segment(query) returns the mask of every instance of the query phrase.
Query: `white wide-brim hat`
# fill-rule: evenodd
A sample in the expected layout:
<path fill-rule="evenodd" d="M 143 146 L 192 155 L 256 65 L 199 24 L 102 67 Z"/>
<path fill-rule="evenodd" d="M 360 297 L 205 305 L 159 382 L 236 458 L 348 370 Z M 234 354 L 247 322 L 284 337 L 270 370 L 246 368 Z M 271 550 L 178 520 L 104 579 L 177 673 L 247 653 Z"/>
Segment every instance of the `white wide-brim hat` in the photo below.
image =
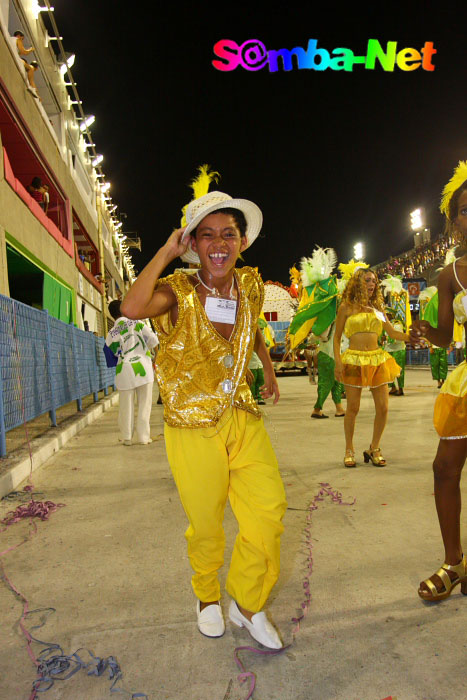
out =
<path fill-rule="evenodd" d="M 216 210 L 226 208 L 234 208 L 243 212 L 247 223 L 246 234 L 247 244 L 246 249 L 250 246 L 257 237 L 261 229 L 263 220 L 262 213 L 258 206 L 249 200 L 241 199 L 235 199 L 224 193 L 216 191 L 212 191 L 197 199 L 192 200 L 188 205 L 185 213 L 187 224 L 181 243 L 185 243 L 190 237 L 190 232 L 194 230 L 205 217 Z M 190 242 L 188 242 L 188 247 L 185 253 L 180 257 L 183 261 L 191 263 L 200 263 L 199 255 L 191 248 Z"/>

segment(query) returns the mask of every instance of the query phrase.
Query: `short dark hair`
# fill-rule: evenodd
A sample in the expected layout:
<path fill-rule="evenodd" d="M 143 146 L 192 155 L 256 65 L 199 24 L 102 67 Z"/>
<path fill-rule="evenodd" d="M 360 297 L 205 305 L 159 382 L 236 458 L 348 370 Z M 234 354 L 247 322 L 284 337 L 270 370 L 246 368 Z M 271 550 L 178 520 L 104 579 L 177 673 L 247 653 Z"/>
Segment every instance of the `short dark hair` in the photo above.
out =
<path fill-rule="evenodd" d="M 33 178 L 31 182 L 31 186 L 34 188 L 39 188 L 43 185 L 42 184 L 41 178 L 36 176 L 36 177 Z"/>
<path fill-rule="evenodd" d="M 220 208 L 207 215 L 216 214 L 221 214 L 230 215 L 233 217 L 242 237 L 246 236 L 247 223 L 246 218 L 243 212 L 237 208 L 229 207 Z M 197 227 L 189 233 L 194 237 L 196 233 L 198 227 Z"/>
<path fill-rule="evenodd" d="M 121 302 L 117 300 L 114 300 L 109 303 L 108 309 L 110 314 L 114 320 L 115 320 L 121 316 L 120 305 L 121 307 Z"/>
<path fill-rule="evenodd" d="M 34 60 L 35 61 L 32 61 L 30 65 L 34 67 L 35 68 L 37 67 L 38 69 L 39 65 L 38 62 Z"/>
<path fill-rule="evenodd" d="M 20 36 L 20 37 L 24 38 L 24 34 L 21 31 L 17 30 L 14 33 L 14 37 Z"/>

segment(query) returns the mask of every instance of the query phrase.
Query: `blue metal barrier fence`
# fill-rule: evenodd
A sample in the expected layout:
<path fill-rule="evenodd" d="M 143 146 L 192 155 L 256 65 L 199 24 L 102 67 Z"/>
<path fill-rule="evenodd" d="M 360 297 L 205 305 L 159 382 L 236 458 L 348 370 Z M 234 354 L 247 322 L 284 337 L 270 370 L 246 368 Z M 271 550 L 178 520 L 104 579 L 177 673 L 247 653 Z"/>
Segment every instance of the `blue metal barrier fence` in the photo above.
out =
<path fill-rule="evenodd" d="M 429 348 L 412 348 L 408 347 L 406 351 L 406 364 L 409 366 L 430 366 L 430 352 Z M 456 354 L 454 349 L 447 355 L 448 365 L 456 366 Z"/>
<path fill-rule="evenodd" d="M 103 390 L 107 396 L 108 386 L 115 386 L 115 368 L 107 368 L 103 351 L 104 339 L 64 323 L 50 316 L 47 311 L 38 310 L 8 297 L 0 295 L 0 457 L 6 456 L 6 432 L 49 411 L 52 426 L 56 426 L 56 409 L 72 401 L 77 400 L 77 410 L 82 410 L 82 397 L 93 394 L 94 401 L 98 401 L 98 392 Z"/>

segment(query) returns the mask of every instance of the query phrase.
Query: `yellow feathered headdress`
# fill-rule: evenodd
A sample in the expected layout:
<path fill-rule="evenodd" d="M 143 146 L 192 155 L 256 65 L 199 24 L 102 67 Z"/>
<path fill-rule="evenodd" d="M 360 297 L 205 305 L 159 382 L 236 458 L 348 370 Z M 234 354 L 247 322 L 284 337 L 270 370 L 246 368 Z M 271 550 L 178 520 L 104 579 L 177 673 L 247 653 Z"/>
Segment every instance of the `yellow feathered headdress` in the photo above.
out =
<path fill-rule="evenodd" d="M 442 198 L 440 206 L 440 211 L 448 217 L 449 215 L 449 204 L 453 194 L 458 189 L 467 181 L 467 161 L 460 161 L 454 172 L 453 176 L 443 189 Z"/>
<path fill-rule="evenodd" d="M 220 178 L 220 174 L 216 171 L 210 171 L 210 165 L 205 164 L 198 167 L 199 175 L 189 184 L 193 191 L 193 199 L 198 199 L 208 193 L 210 184 L 213 181 L 218 182 Z M 181 227 L 187 226 L 186 216 L 186 212 L 188 205 L 188 203 L 183 207 L 182 212 Z"/>
<path fill-rule="evenodd" d="M 289 274 L 291 283 L 294 284 L 299 285 L 301 280 L 300 279 L 300 273 L 294 264 L 294 266 L 293 267 L 289 269 Z"/>
<path fill-rule="evenodd" d="M 341 273 L 343 279 L 348 281 L 358 269 L 369 269 L 369 264 L 357 260 L 351 259 L 347 264 L 343 263 L 339 263 L 338 269 Z"/>

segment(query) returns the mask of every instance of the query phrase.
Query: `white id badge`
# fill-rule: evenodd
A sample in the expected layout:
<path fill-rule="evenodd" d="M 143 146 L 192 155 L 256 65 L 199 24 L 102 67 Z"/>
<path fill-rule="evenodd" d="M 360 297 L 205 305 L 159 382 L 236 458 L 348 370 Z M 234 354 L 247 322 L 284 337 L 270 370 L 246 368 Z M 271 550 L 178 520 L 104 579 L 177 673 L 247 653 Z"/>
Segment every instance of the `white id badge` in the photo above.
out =
<path fill-rule="evenodd" d="M 233 325 L 235 324 L 236 316 L 237 300 L 226 299 L 210 296 L 206 296 L 205 309 L 208 318 L 211 322 L 224 323 Z"/>

